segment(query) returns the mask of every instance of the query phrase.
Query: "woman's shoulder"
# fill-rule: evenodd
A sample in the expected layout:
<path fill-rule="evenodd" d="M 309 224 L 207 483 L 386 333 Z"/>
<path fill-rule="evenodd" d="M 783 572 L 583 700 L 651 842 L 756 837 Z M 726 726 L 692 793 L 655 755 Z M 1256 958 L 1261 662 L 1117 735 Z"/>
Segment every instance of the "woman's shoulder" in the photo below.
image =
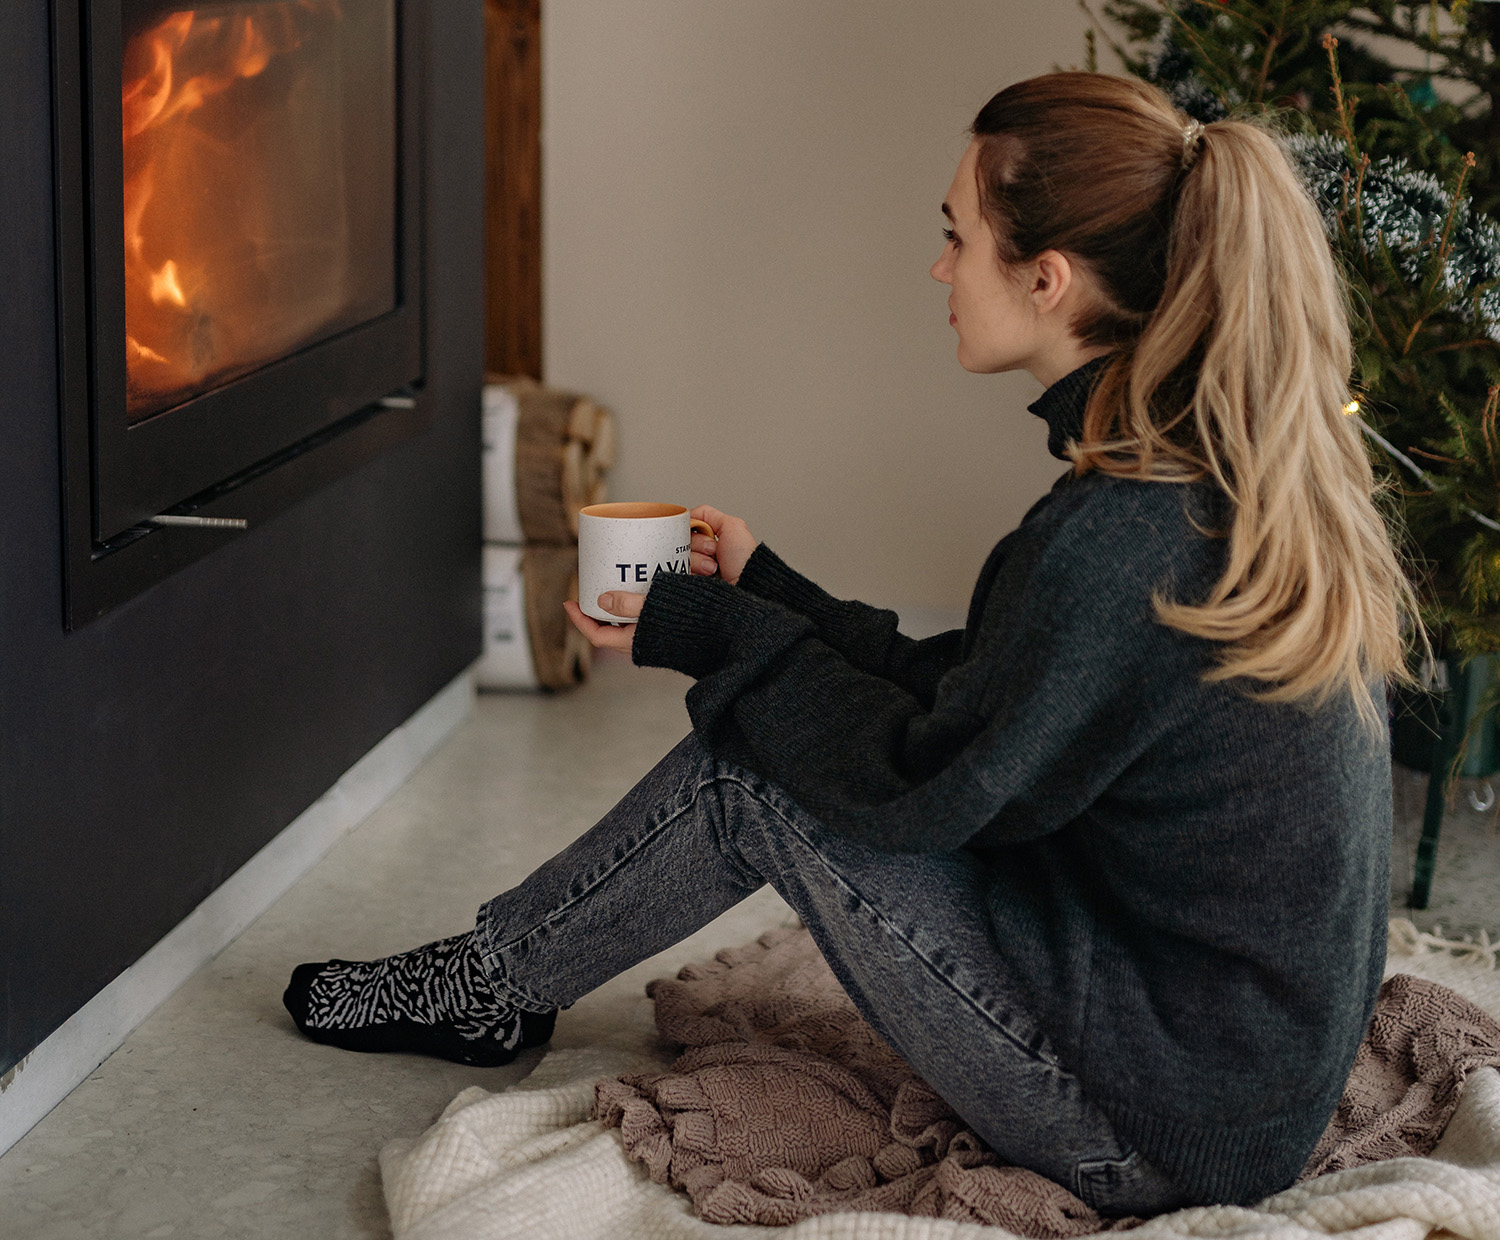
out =
<path fill-rule="evenodd" d="M 1147 594 L 1164 587 L 1177 596 L 1211 585 L 1223 571 L 1231 514 L 1229 497 L 1211 481 L 1188 483 L 1151 482 L 1094 472 L 1062 478 L 1045 501 L 1027 515 L 1030 570 L 1029 574 L 1070 582 L 1078 590 L 1119 589 L 1134 585 Z"/>
<path fill-rule="evenodd" d="M 1172 541 L 1212 542 L 1226 540 L 1232 517 L 1231 500 L 1216 483 L 1208 479 L 1185 483 L 1140 480 L 1092 471 L 1080 476 L 1064 475 L 1045 499 L 1026 518 L 1051 537 L 1066 536 L 1087 541 L 1090 532 L 1120 527 L 1156 535 Z"/>

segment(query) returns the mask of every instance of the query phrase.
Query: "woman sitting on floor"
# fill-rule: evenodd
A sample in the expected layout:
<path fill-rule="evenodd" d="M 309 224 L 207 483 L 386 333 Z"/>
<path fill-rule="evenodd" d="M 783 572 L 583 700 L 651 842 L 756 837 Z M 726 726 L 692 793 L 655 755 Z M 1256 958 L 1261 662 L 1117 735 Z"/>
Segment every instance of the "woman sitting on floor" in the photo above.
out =
<path fill-rule="evenodd" d="M 549 1036 L 556 1012 L 626 968 L 675 943 L 769 882 L 799 914 L 860 1012 L 1005 1160 L 1055 1179 L 1103 1214 L 1150 1214 L 1192 1203 L 1249 1203 L 1292 1183 L 1337 1105 L 1383 973 L 1391 809 L 1383 684 L 1404 673 L 1400 618 L 1413 602 L 1372 499 L 1373 479 L 1356 424 L 1344 415 L 1352 352 L 1342 293 L 1317 213 L 1274 138 L 1247 122 L 1192 123 L 1151 86 L 1111 76 L 1062 72 L 1010 86 L 982 108 L 943 207 L 950 225 L 932 276 L 947 286 L 961 365 L 977 373 L 1029 370 L 1047 389 L 1033 407 L 1067 471 L 987 559 L 963 630 L 916 642 L 897 633 L 894 614 L 828 596 L 717 509 L 697 509 L 719 535 L 693 537 L 693 576 L 659 577 L 647 596 L 603 595 L 600 606 L 637 624 L 611 628 L 569 611 L 593 642 L 690 675 L 691 734 L 579 841 L 480 910 L 475 930 L 380 962 L 301 965 L 285 997 L 297 1026 L 313 1039 L 357 1050 L 414 1050 L 476 1064 L 500 1064 Z"/>

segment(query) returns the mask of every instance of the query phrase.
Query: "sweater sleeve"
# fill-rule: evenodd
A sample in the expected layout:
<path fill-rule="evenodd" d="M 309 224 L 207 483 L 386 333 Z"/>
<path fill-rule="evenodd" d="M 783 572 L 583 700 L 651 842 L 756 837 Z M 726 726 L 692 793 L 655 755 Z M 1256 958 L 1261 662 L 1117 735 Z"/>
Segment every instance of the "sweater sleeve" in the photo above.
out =
<path fill-rule="evenodd" d="M 1165 548 L 1151 524 L 1136 519 L 1104 528 L 1088 520 L 1011 560 L 986 597 L 980 632 L 971 655 L 944 677 L 930 705 L 898 684 L 857 665 L 821 635 L 813 619 L 771 600 L 711 578 L 666 576 L 652 584 L 633 646 L 636 663 L 677 668 L 699 679 L 687 696 L 694 727 L 712 745 L 726 745 L 752 769 L 781 786 L 832 829 L 889 852 L 956 849 L 986 827 L 986 842 L 1017 841 L 1051 833 L 1097 797 L 1139 753 L 1149 729 L 1137 725 L 1149 714 L 1149 667 L 1167 633 L 1153 618 L 1150 597 Z"/>
<path fill-rule="evenodd" d="M 860 602 L 838 600 L 784 562 L 763 543 L 751 555 L 737 583 L 741 589 L 777 603 L 811 620 L 818 637 L 859 669 L 893 682 L 931 708 L 940 677 L 959 660 L 965 631 L 959 628 L 917 641 L 898 632 L 899 616 L 893 611 L 876 608 Z"/>

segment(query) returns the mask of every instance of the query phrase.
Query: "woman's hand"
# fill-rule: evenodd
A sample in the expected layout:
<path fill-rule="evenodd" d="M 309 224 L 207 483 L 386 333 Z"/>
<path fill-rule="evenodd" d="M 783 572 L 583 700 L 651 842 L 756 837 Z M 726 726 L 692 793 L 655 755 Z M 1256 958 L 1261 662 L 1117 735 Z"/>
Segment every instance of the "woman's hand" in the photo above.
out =
<path fill-rule="evenodd" d="M 595 648 L 631 652 L 636 628 L 635 622 L 620 626 L 601 623 L 584 614 L 578 602 L 569 600 L 564 602 L 564 607 L 571 621 Z M 622 591 L 610 591 L 599 596 L 598 605 L 601 609 L 619 616 L 623 620 L 633 621 L 639 618 L 645 599 L 645 595 Z"/>
<path fill-rule="evenodd" d="M 691 537 L 690 569 L 693 574 L 711 576 L 716 573 L 731 585 L 736 584 L 745 565 L 758 544 L 743 520 L 728 515 L 704 504 L 691 510 L 691 517 L 708 523 L 717 537 L 694 532 Z M 635 623 L 642 611 L 646 595 L 623 591 L 610 591 L 600 595 L 597 604 L 600 609 L 631 623 L 619 625 L 601 623 L 584 614 L 578 602 L 566 601 L 563 606 L 570 620 L 595 648 L 631 652 L 636 629 Z"/>
<path fill-rule="evenodd" d="M 698 575 L 712 576 L 716 573 L 729 584 L 736 584 L 749 558 L 759 544 L 742 519 L 729 516 L 710 506 L 701 505 L 691 510 L 690 516 L 708 523 L 715 530 L 716 538 L 695 532 L 691 539 L 691 572 Z"/>

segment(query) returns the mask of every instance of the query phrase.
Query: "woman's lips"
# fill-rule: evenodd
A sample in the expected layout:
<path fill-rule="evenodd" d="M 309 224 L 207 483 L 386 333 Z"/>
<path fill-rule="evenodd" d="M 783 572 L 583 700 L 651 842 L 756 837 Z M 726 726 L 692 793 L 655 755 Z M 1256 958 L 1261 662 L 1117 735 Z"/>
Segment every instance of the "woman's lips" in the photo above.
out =
<path fill-rule="evenodd" d="M 950 317 L 949 321 L 951 327 L 957 324 L 956 315 L 950 312 Z"/>

